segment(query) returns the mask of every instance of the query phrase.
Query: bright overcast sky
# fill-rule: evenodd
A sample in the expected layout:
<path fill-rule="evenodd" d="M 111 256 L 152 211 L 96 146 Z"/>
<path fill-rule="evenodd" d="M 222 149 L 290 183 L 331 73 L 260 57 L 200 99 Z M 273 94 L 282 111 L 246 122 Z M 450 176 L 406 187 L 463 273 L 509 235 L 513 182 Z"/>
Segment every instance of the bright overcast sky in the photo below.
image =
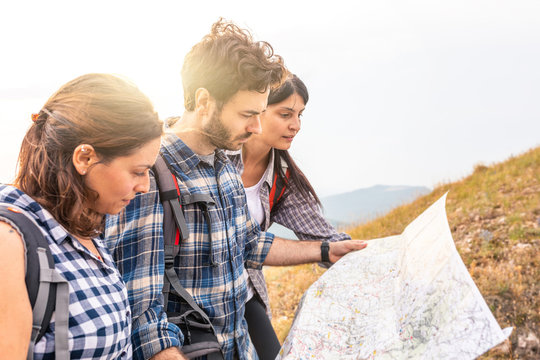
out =
<path fill-rule="evenodd" d="M 0 181 L 8 183 L 13 177 L 18 149 L 33 112 L 37 112 L 52 93 L 72 78 L 90 72 L 110 72 L 129 77 L 151 98 L 162 118 L 183 112 L 180 70 L 185 53 L 209 31 L 211 24 L 221 16 L 251 30 L 256 39 L 270 42 L 289 68 L 304 80 L 310 92 L 310 100 L 304 114 L 302 130 L 292 146 L 292 154 L 322 196 L 348 191 L 377 184 L 433 186 L 440 182 L 453 181 L 469 174 L 475 164 L 500 161 L 540 145 L 540 1 L 447 1 L 233 1 L 23 1 L 5 1 L 0 7 L 1 58 L 0 75 Z"/>

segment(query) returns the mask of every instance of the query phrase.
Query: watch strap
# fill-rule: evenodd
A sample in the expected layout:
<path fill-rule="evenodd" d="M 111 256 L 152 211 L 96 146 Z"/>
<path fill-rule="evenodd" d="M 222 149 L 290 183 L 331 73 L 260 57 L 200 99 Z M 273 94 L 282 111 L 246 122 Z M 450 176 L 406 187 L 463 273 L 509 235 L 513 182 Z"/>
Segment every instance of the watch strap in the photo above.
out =
<path fill-rule="evenodd" d="M 321 246 L 321 258 L 322 262 L 330 262 L 329 255 L 329 245 L 328 241 L 322 241 Z"/>

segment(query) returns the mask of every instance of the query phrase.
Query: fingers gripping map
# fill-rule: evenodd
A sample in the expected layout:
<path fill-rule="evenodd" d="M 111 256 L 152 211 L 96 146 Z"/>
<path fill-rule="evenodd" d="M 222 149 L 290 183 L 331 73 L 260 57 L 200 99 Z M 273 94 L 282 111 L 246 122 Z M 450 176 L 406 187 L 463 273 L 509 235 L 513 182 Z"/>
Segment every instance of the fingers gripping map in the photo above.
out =
<path fill-rule="evenodd" d="M 369 241 L 366 249 L 348 254 L 330 268 L 306 291 L 300 304 L 294 322 L 277 359 L 473 359 L 506 339 L 511 334 L 512 328 L 501 330 L 462 261 L 455 247 L 446 216 L 445 195 L 410 223 L 401 235 L 388 237 Z"/>

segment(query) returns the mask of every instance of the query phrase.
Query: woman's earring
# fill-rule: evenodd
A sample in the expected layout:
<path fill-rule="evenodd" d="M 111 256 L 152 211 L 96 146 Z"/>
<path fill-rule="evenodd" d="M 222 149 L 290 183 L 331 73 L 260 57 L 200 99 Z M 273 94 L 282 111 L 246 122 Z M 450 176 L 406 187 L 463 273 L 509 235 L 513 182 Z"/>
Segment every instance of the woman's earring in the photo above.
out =
<path fill-rule="evenodd" d="M 82 170 L 81 173 L 81 175 L 86 175 L 87 170 L 86 172 L 86 170 Z"/>

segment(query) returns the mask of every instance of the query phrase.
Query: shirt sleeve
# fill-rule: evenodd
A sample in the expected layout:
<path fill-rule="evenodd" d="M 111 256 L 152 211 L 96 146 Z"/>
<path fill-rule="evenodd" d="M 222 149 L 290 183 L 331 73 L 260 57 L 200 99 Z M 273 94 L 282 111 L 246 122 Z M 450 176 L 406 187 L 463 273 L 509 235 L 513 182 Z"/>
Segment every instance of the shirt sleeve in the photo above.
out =
<path fill-rule="evenodd" d="M 262 269 L 262 266 L 267 256 L 274 239 L 274 234 L 266 232 L 263 232 L 259 230 L 258 233 L 248 237 L 248 239 L 252 239 L 247 243 L 245 254 L 245 263 L 246 267 L 257 269 Z"/>
<path fill-rule="evenodd" d="M 270 222 L 276 222 L 292 230 L 300 240 L 326 240 L 330 242 L 348 240 L 352 238 L 347 234 L 342 232 L 337 232 L 335 228 L 329 223 L 323 215 L 319 206 L 312 196 L 308 200 L 304 198 L 293 181 L 289 181 L 286 187 L 282 198 L 270 215 Z"/>
<path fill-rule="evenodd" d="M 182 334 L 177 326 L 167 321 L 167 316 L 164 310 L 162 290 L 163 286 L 164 263 L 163 244 L 163 210 L 153 176 L 151 176 L 151 187 L 149 192 L 144 194 L 138 194 L 120 215 L 107 216 L 106 222 L 105 241 L 111 252 L 126 285 L 132 313 L 132 335 L 133 359 L 148 359 L 166 348 L 182 346 L 183 340 Z"/>

